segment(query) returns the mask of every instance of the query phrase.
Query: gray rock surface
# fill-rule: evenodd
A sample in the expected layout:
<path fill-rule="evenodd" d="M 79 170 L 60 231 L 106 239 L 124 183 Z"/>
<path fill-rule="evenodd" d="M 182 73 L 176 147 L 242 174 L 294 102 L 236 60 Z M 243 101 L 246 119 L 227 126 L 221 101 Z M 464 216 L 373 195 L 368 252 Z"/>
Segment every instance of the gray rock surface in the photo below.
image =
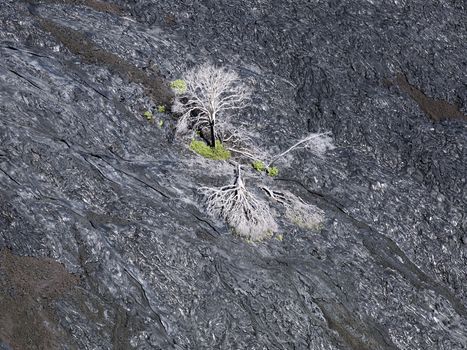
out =
<path fill-rule="evenodd" d="M 466 194 L 467 154 L 467 6 L 464 1 L 380 1 L 142 0 L 103 2 L 96 0 L 2 0 L 0 7 L 0 250 L 0 349 L 292 349 L 335 350 L 424 349 L 467 350 L 467 198 Z M 310 131 L 331 130 L 337 146 L 325 160 L 298 151 L 288 167 L 284 164 L 272 185 L 292 192 L 325 211 L 326 221 L 321 231 L 302 230 L 282 219 L 280 235 L 254 244 L 232 234 L 227 226 L 206 214 L 196 190 L 201 185 L 217 186 L 229 180 L 216 164 L 200 159 L 173 137 L 174 118 L 168 114 L 155 114 L 165 124 L 149 123 L 141 113 L 160 104 L 170 104 L 171 94 L 165 82 L 182 77 L 185 70 L 207 61 L 234 69 L 255 88 L 254 102 L 241 119 L 260 136 L 261 146 L 276 152 Z M 248 183 L 259 180 L 252 175 Z"/>

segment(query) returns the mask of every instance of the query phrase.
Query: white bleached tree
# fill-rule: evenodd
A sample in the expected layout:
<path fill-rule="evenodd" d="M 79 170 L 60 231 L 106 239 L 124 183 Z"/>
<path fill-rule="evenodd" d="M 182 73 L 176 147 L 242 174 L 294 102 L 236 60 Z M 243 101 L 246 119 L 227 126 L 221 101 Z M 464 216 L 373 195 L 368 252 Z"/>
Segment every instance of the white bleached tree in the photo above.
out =
<path fill-rule="evenodd" d="M 186 84 L 186 91 L 179 97 L 175 104 L 177 110 L 181 115 L 178 121 L 176 129 L 177 133 L 187 133 L 189 130 L 201 132 L 206 140 L 209 140 L 210 147 L 215 147 L 216 138 L 222 141 L 222 137 L 233 132 L 227 129 L 231 128 L 230 120 L 235 114 L 235 112 L 247 106 L 252 91 L 242 82 L 237 73 L 223 68 L 218 68 L 209 64 L 205 64 L 190 71 L 185 75 L 184 80 Z"/>
<path fill-rule="evenodd" d="M 275 156 L 271 158 L 267 165 L 269 167 L 273 165 L 277 161 L 285 156 L 289 153 L 295 150 L 300 149 L 307 149 L 314 154 L 320 157 L 322 157 L 327 151 L 335 148 L 331 137 L 329 131 L 324 133 L 311 133 L 298 141 L 286 150 Z"/>
<path fill-rule="evenodd" d="M 240 110 L 248 106 L 251 94 L 250 88 L 246 86 L 237 73 L 225 68 L 218 68 L 208 63 L 187 72 L 181 85 L 172 109 L 179 117 L 176 127 L 176 134 L 198 133 L 210 147 L 215 147 L 217 139 L 224 144 L 224 148 L 236 155 L 237 161 L 242 161 L 246 158 L 250 161 L 262 163 L 262 167 L 270 174 L 270 169 L 274 170 L 274 164 L 296 150 L 304 148 L 321 157 L 328 150 L 334 147 L 329 133 L 312 133 L 295 142 L 285 150 L 272 157 L 269 152 L 258 147 L 260 136 L 255 135 L 250 126 L 242 127 L 242 123 L 234 119 Z M 201 187 L 200 191 L 205 197 L 207 213 L 223 219 L 241 235 L 256 240 L 263 238 L 278 229 L 274 214 L 263 194 L 258 194 L 245 186 L 240 164 L 237 164 L 237 172 L 234 183 L 220 187 Z M 277 203 L 281 204 L 288 219 L 303 228 L 315 228 L 322 223 L 324 214 L 319 208 L 305 202 L 300 198 L 287 191 L 279 192 L 263 187 L 267 195 Z M 216 166 L 217 171 L 222 167 Z M 254 172 L 250 166 L 250 173 Z"/>
<path fill-rule="evenodd" d="M 263 238 L 277 229 L 277 225 L 268 204 L 256 196 L 246 188 L 242 177 L 240 165 L 237 165 L 237 174 L 234 184 L 225 186 L 218 188 L 204 187 L 200 188 L 200 192 L 206 197 L 206 209 L 212 215 L 222 218 L 235 229 L 238 234 L 256 240 Z"/>

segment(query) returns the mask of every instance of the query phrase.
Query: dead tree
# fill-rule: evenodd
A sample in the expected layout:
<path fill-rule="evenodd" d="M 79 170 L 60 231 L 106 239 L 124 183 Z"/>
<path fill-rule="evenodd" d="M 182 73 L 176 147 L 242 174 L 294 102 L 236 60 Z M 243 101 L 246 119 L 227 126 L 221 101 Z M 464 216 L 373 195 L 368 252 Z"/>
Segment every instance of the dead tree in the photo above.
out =
<path fill-rule="evenodd" d="M 256 196 L 246 188 L 242 177 L 240 165 L 237 165 L 237 175 L 234 184 L 225 186 L 218 188 L 202 187 L 200 190 L 206 198 L 206 209 L 212 215 L 222 218 L 235 229 L 238 234 L 254 239 L 259 239 L 264 238 L 267 234 L 277 230 L 277 226 L 268 204 Z"/>
<path fill-rule="evenodd" d="M 186 132 L 190 129 L 204 133 L 209 132 L 209 143 L 211 147 L 215 147 L 215 140 L 219 139 L 220 133 L 216 125 L 225 126 L 227 120 L 232 117 L 234 112 L 247 106 L 251 93 L 250 89 L 243 84 L 237 73 L 223 68 L 218 68 L 212 65 L 206 64 L 190 71 L 185 76 L 185 80 L 187 88 L 185 92 L 176 103 L 176 109 L 182 114 L 177 124 L 177 133 L 182 133 Z"/>

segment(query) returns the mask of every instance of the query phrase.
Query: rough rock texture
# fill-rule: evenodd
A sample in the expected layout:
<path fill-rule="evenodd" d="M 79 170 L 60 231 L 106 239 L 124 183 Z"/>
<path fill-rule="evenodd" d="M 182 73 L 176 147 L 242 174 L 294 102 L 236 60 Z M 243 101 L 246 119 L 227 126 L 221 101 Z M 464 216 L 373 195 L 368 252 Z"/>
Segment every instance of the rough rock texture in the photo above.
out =
<path fill-rule="evenodd" d="M 96 0 L 1 0 L 0 9 L 0 249 L 0 349 L 343 349 L 361 350 L 400 349 L 467 349 L 467 198 L 466 194 L 467 134 L 467 6 L 464 1 L 385 1 L 138 0 L 105 2 Z M 260 243 L 248 242 L 232 234 L 227 226 L 204 212 L 196 189 L 203 185 L 215 186 L 230 180 L 216 163 L 200 160 L 173 136 L 174 119 L 168 114 L 155 115 L 166 122 L 162 128 L 144 118 L 141 113 L 160 104 L 170 104 L 171 94 L 165 81 L 182 78 L 184 70 L 207 61 L 235 69 L 256 89 L 252 107 L 242 115 L 242 121 L 259 134 L 262 147 L 279 152 L 308 131 L 331 130 L 337 146 L 324 161 L 301 151 L 270 185 L 288 190 L 323 209 L 327 219 L 321 231 L 302 230 L 282 219 L 279 235 Z M 259 179 L 252 174 L 246 183 L 252 185 Z"/>
<path fill-rule="evenodd" d="M 8 250 L 1 250 L 0 255 L 0 285 L 2 292 L 0 296 L 0 308 L 2 312 L 0 316 L 0 336 L 2 341 L 8 343 L 15 349 L 42 348 L 46 349 L 59 348 L 60 342 L 59 338 L 66 338 L 64 330 L 59 328 L 59 321 L 53 314 L 50 301 L 55 299 L 76 284 L 76 278 L 67 273 L 63 266 L 49 258 L 19 257 L 12 255 Z"/>

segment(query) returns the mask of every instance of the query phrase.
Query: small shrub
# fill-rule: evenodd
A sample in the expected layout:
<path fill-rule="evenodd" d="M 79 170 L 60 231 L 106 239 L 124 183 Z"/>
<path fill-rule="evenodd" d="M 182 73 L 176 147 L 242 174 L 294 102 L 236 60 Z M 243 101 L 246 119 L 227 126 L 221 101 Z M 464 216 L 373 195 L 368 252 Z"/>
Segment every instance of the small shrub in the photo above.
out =
<path fill-rule="evenodd" d="M 170 83 L 170 87 L 174 90 L 176 94 L 184 94 L 187 90 L 187 85 L 185 81 L 180 79 L 176 79 L 178 80 L 175 80 Z"/>
<path fill-rule="evenodd" d="M 205 142 L 197 140 L 192 140 L 190 144 L 190 148 L 197 153 L 202 156 L 209 159 L 218 160 L 225 160 L 230 159 L 231 155 L 230 151 L 226 150 L 223 145 L 219 140 L 216 140 L 214 148 L 209 146 Z"/>
<path fill-rule="evenodd" d="M 164 105 L 159 105 L 157 109 L 158 112 L 161 113 L 165 113 L 166 111 L 166 109 Z"/>
<path fill-rule="evenodd" d="M 264 162 L 257 160 L 252 163 L 252 167 L 259 172 L 265 171 L 266 170 L 266 166 L 265 166 Z"/>
<path fill-rule="evenodd" d="M 164 124 L 164 120 L 159 120 L 158 124 L 160 128 L 162 128 Z"/>
<path fill-rule="evenodd" d="M 276 167 L 269 167 L 266 169 L 267 175 L 268 175 L 272 177 L 274 177 L 278 175 L 279 171 L 280 170 Z"/>
<path fill-rule="evenodd" d="M 148 121 L 152 121 L 153 120 L 153 116 L 152 112 L 148 111 L 145 111 L 143 115 Z"/>

